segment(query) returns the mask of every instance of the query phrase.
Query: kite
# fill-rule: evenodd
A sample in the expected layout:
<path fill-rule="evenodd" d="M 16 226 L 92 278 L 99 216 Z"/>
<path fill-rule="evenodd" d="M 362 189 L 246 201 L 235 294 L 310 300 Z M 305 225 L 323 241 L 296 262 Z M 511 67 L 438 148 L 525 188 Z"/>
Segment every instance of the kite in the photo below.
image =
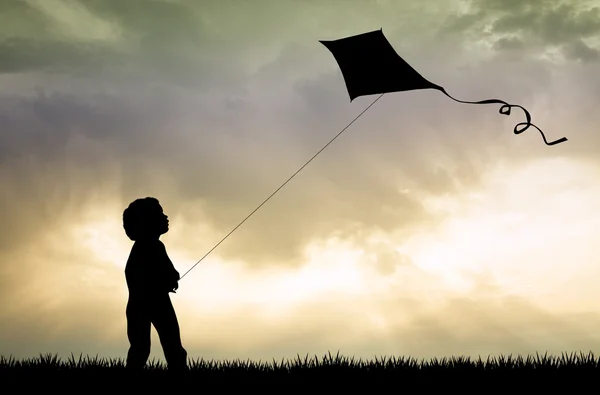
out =
<path fill-rule="evenodd" d="M 319 40 L 333 55 L 342 73 L 351 102 L 359 96 L 425 89 L 437 89 L 456 102 L 470 104 L 502 104 L 499 113 L 510 116 L 511 108 L 516 107 L 524 111 L 526 122 L 518 123 L 514 128 L 514 134 L 518 135 L 526 131 L 529 127 L 533 127 L 539 131 L 546 145 L 551 146 L 568 140 L 564 137 L 548 143 L 543 132 L 535 125 L 531 123 L 531 116 L 526 109 L 518 105 L 511 105 L 502 100 L 494 99 L 473 102 L 458 100 L 448 94 L 444 88 L 427 80 L 398 55 L 384 35 L 382 29 L 331 41 Z"/>

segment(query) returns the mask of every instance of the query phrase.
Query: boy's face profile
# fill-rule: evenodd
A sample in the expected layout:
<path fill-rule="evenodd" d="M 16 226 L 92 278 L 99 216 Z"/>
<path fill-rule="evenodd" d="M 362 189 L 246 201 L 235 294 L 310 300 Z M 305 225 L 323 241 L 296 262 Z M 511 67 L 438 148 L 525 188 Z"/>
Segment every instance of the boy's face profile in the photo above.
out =
<path fill-rule="evenodd" d="M 168 216 L 164 214 L 162 206 L 160 204 L 156 204 L 155 212 L 153 211 L 151 215 L 152 215 L 152 219 L 156 219 L 156 223 L 157 227 L 158 235 L 162 235 L 168 232 L 169 228 L 169 225 Z"/>

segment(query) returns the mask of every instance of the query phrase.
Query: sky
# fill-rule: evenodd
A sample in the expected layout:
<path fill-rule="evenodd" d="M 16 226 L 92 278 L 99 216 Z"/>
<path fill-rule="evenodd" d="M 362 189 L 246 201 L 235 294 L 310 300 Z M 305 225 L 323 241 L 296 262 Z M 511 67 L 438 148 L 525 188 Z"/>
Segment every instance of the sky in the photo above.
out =
<path fill-rule="evenodd" d="M 500 106 L 459 104 L 434 90 L 388 93 L 184 278 L 171 298 L 179 318 L 183 343 L 191 358 L 268 360 L 333 352 L 367 359 L 383 355 L 431 357 L 600 351 L 600 158 L 600 112 L 600 2 L 551 0 L 391 1 L 258 0 L 254 1 L 98 0 L 0 1 L 0 7 L 0 237 L 0 354 L 23 358 L 49 353 L 124 358 L 127 352 L 125 308 L 128 296 L 123 270 L 132 244 L 122 228 L 122 211 L 137 197 L 156 196 L 170 220 L 170 231 L 161 238 L 177 270 L 183 274 L 377 97 L 367 96 L 350 101 L 337 61 L 320 42 L 381 29 L 396 51 L 422 75 L 458 99 L 474 101 L 495 98 L 525 107 L 550 141 L 566 136 L 569 142 L 547 147 L 533 128 L 517 136 L 512 128 L 526 118 L 517 108 L 509 117 L 498 113 Z M 164 359 L 153 329 L 151 358 Z"/>

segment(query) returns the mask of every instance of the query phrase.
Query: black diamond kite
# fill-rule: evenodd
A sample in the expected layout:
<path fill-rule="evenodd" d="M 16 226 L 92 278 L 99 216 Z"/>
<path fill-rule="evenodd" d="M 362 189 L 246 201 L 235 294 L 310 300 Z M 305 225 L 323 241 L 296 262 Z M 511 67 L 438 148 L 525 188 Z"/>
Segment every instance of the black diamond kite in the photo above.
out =
<path fill-rule="evenodd" d="M 539 131 L 546 145 L 551 146 L 568 140 L 564 137 L 551 142 L 547 141 L 545 135 L 536 125 L 532 124 L 529 112 L 519 105 L 512 105 L 498 99 L 492 99 L 474 102 L 458 100 L 448 94 L 443 87 L 437 85 L 427 80 L 398 55 L 384 35 L 381 29 L 332 41 L 319 41 L 328 48 L 336 60 L 341 70 L 351 101 L 360 96 L 424 89 L 436 89 L 457 102 L 469 104 L 502 104 L 499 113 L 509 116 L 512 107 L 520 108 L 525 114 L 526 122 L 521 122 L 514 127 L 514 134 L 521 134 L 531 126 Z"/>

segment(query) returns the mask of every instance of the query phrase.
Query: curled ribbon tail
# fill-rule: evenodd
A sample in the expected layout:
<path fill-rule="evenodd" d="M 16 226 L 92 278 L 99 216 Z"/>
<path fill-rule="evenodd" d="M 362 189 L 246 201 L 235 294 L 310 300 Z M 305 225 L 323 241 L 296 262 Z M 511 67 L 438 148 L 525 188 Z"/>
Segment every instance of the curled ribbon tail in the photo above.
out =
<path fill-rule="evenodd" d="M 440 87 L 440 91 L 453 100 L 460 103 L 471 104 L 502 104 L 498 112 L 503 115 L 510 115 L 512 107 L 520 108 L 524 113 L 527 121 L 519 123 L 515 126 L 513 131 L 515 135 L 525 132 L 528 128 L 532 126 L 540 132 L 545 144 L 549 146 L 558 144 L 569 140 L 565 136 L 552 142 L 548 142 L 542 130 L 532 123 L 531 122 L 531 116 L 526 109 L 519 105 L 512 105 L 501 100 L 497 99 L 491 99 L 479 101 L 465 101 L 459 100 L 453 97 L 446 92 L 445 89 Z"/>
<path fill-rule="evenodd" d="M 511 114 L 511 109 L 510 105 L 504 104 L 506 105 L 501 106 L 500 110 L 499 108 L 499 113 L 507 116 Z"/>

